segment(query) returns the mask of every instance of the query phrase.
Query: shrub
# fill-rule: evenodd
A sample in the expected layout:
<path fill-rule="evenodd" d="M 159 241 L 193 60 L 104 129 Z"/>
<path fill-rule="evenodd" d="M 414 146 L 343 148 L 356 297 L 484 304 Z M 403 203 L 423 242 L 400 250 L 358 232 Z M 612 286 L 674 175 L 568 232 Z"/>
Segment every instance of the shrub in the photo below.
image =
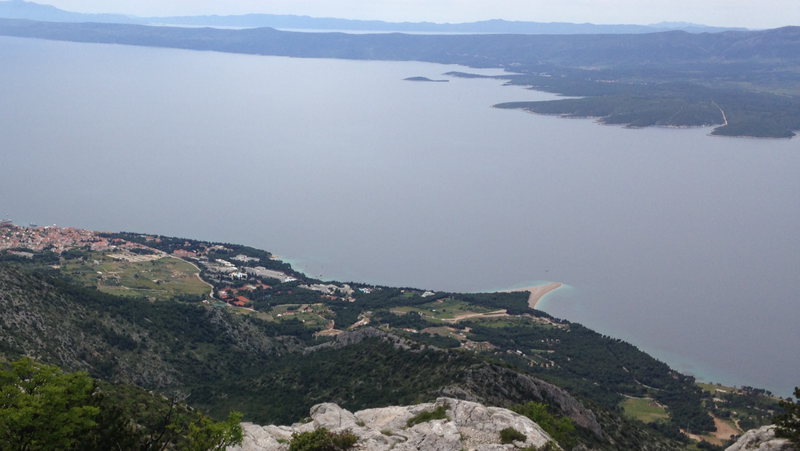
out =
<path fill-rule="evenodd" d="M 559 447 L 553 440 L 546 442 L 546 443 L 540 447 L 536 447 L 535 445 L 519 450 L 521 451 L 560 451 Z"/>
<path fill-rule="evenodd" d="M 289 447 L 289 451 L 343 451 L 351 448 L 356 444 L 358 437 L 348 430 L 343 431 L 339 433 L 333 433 L 325 428 L 319 428 L 313 431 L 292 435 L 292 440 Z"/>
<path fill-rule="evenodd" d="M 780 402 L 780 406 L 784 409 L 784 413 L 774 417 L 773 421 L 778 427 L 776 433 L 777 436 L 789 439 L 791 443 L 793 443 L 797 449 L 800 449 L 800 387 L 796 387 L 794 392 L 797 402 L 792 402 L 790 398 Z"/>
<path fill-rule="evenodd" d="M 446 412 L 449 406 L 438 406 L 435 410 L 431 411 L 423 411 L 409 419 L 407 422 L 407 427 L 411 427 L 417 424 L 428 422 L 432 420 L 441 419 L 447 419 Z"/>
<path fill-rule="evenodd" d="M 346 430 L 339 433 L 333 434 L 333 432 L 330 436 L 335 450 L 345 450 L 349 449 L 355 445 L 358 441 L 358 437 L 349 430 Z"/>
<path fill-rule="evenodd" d="M 512 406 L 510 410 L 527 417 L 536 423 L 546 432 L 562 446 L 570 447 L 575 444 L 574 427 L 571 421 L 568 417 L 563 417 L 557 419 L 547 412 L 546 405 L 540 403 L 530 402 L 523 405 Z"/>
<path fill-rule="evenodd" d="M 500 431 L 500 440 L 502 444 L 509 444 L 518 441 L 524 442 L 528 439 L 524 434 L 511 427 L 509 427 Z"/>

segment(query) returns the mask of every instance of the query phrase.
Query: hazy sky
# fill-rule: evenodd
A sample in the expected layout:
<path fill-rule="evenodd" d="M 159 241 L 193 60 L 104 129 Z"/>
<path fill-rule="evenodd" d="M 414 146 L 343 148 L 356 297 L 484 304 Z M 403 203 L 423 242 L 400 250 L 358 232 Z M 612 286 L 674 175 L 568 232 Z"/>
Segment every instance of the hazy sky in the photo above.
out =
<path fill-rule="evenodd" d="M 144 16 L 218 14 L 222 15 L 252 13 L 293 14 L 354 19 L 377 19 L 391 21 L 461 22 L 494 19 L 552 22 L 632 23 L 645 24 L 667 21 L 681 21 L 721 26 L 739 26 L 751 28 L 771 28 L 788 25 L 800 25 L 800 0 L 517 0 L 48 0 L 38 0 L 67 10 L 79 12 L 112 12 Z"/>

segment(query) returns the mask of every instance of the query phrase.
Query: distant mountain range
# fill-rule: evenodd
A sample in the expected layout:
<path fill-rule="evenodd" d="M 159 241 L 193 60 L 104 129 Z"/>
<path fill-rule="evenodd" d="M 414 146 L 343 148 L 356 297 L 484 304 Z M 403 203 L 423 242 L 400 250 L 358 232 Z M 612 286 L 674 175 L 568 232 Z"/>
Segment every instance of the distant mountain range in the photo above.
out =
<path fill-rule="evenodd" d="M 150 25 L 155 24 L 189 26 L 249 28 L 268 27 L 282 29 L 292 29 L 389 32 L 442 33 L 539 34 L 638 34 L 677 30 L 693 33 L 713 33 L 734 30 L 744 31 L 744 28 L 733 28 L 713 27 L 683 22 L 665 22 L 649 25 L 610 25 L 562 23 L 548 23 L 496 20 L 490 20 L 458 24 L 423 22 L 406 22 L 398 23 L 373 20 L 353 20 L 333 18 L 316 18 L 307 16 L 262 14 L 193 16 L 141 17 L 117 14 L 88 14 L 65 11 L 52 6 L 19 0 L 0 1 L 0 18 L 58 22 L 83 22 L 137 24 Z"/>

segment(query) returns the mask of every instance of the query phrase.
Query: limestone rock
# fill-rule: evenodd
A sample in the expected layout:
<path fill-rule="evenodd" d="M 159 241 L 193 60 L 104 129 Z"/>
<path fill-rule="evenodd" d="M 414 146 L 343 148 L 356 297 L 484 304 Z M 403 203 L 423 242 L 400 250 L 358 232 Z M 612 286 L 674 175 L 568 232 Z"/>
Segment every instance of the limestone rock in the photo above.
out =
<path fill-rule="evenodd" d="M 726 451 L 790 451 L 794 449 L 788 440 L 780 438 L 776 438 L 775 433 L 776 425 L 763 426 L 763 427 L 745 432 L 735 443 L 726 449 Z"/>
<path fill-rule="evenodd" d="M 574 423 L 591 431 L 599 437 L 604 437 L 603 431 L 594 413 L 564 390 L 558 387 L 526 374 L 521 374 L 509 369 L 491 364 L 468 369 L 465 373 L 465 379 L 462 383 L 441 389 L 438 393 L 443 396 L 467 400 L 484 404 L 503 405 L 510 405 L 531 400 L 539 402 L 545 402 L 556 407 L 560 413 L 570 418 Z"/>
<path fill-rule="evenodd" d="M 340 349 L 352 345 L 360 343 L 365 340 L 371 338 L 376 338 L 391 343 L 395 349 L 400 349 L 417 352 L 426 349 L 440 349 L 433 346 L 419 345 L 405 338 L 371 327 L 366 327 L 351 331 L 346 331 L 337 335 L 334 341 L 329 342 L 306 348 L 303 354 L 306 354 L 329 348 L 336 349 Z"/>
<path fill-rule="evenodd" d="M 525 417 L 503 408 L 489 407 L 473 402 L 448 398 L 439 398 L 436 402 L 411 406 L 391 407 L 362 410 L 354 414 L 334 404 L 326 403 L 313 406 L 310 413 L 312 421 L 289 426 L 260 426 L 249 423 L 242 423 L 245 438 L 241 447 L 229 447 L 227 451 L 286 451 L 292 434 L 307 432 L 323 427 L 333 432 L 350 431 L 360 438 L 356 449 L 370 451 L 422 451 L 498 451 L 533 446 L 540 447 L 551 439 L 537 424 Z M 434 420 L 407 427 L 407 420 L 423 411 L 431 411 L 441 406 L 446 406 L 446 419 Z M 526 441 L 504 445 L 500 443 L 500 431 L 510 426 L 526 436 Z"/>

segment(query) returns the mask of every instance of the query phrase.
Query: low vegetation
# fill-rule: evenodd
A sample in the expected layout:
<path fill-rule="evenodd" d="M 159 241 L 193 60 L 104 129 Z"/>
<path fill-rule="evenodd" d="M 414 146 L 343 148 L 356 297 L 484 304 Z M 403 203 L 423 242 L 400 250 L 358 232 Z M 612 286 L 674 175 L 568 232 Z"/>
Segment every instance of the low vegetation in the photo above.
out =
<path fill-rule="evenodd" d="M 556 418 L 548 412 L 546 404 L 530 402 L 525 404 L 512 406 L 511 410 L 524 416 L 530 419 L 536 423 L 564 448 L 571 449 L 576 441 L 575 428 L 570 419 L 566 417 Z"/>
<path fill-rule="evenodd" d="M 303 287 L 321 283 L 293 271 L 263 251 L 240 246 L 131 234 L 109 235 L 163 251 L 209 252 L 206 258 L 233 261 L 240 255 L 298 279 L 286 282 L 249 276 L 243 281 L 200 273 L 218 291 L 258 286 L 255 290 L 243 292 L 255 302 L 256 312 L 223 304 L 205 305 L 178 296 L 155 303 L 143 297 L 113 295 L 80 282 L 72 275 L 51 267 L 53 262 L 47 251 L 0 266 L 0 357 L 10 360 L 36 354 L 44 363 L 58 364 L 68 371 L 85 371 L 93 378 L 116 384 L 133 384 L 179 396 L 217 421 L 224 421 L 231 410 L 241 411 L 245 420 L 263 424 L 288 424 L 306 416 L 311 405 L 331 401 L 349 410 L 434 401 L 445 387 L 471 388 L 501 406 L 529 401 L 516 392 L 501 390 L 491 377 L 477 385 L 466 374 L 496 374 L 496 368 L 507 368 L 545 380 L 569 391 L 594 412 L 609 441 L 575 425 L 547 398 L 538 405 L 519 405 L 518 410 L 540 424 L 565 449 L 578 444 L 597 449 L 653 449 L 674 449 L 689 441 L 679 430 L 689 423 L 694 434 L 714 431 L 711 413 L 722 420 L 757 425 L 769 423 L 779 408 L 776 400 L 758 389 L 729 391 L 722 387 L 696 386 L 694 379 L 676 372 L 631 345 L 527 307 L 527 293 L 463 294 L 349 284 L 355 290 L 348 294 L 340 282 L 330 295 Z M 359 322 L 407 339 L 411 349 L 399 348 L 378 338 L 339 348 L 308 348 L 335 340 L 335 334 Z M 88 252 L 73 252 L 60 260 L 61 268 L 86 263 Z M 506 311 L 487 318 L 484 313 Z"/>
<path fill-rule="evenodd" d="M 668 421 L 668 415 L 665 408 L 659 405 L 650 398 L 626 398 L 621 405 L 626 415 L 644 423 L 650 423 L 658 421 Z"/>
<path fill-rule="evenodd" d="M 318 428 L 317 430 L 292 435 L 292 439 L 289 447 L 289 451 L 342 451 L 352 448 L 356 443 L 358 438 L 351 431 L 347 430 L 338 433 L 334 433 L 325 428 Z"/>
<path fill-rule="evenodd" d="M 78 283 L 96 288 L 101 291 L 121 296 L 144 297 L 154 300 L 165 300 L 180 297 L 187 300 L 203 300 L 211 290 L 210 286 L 197 277 L 198 269 L 185 261 L 170 257 L 157 258 L 156 255 L 152 260 L 132 261 L 112 257 L 117 253 L 111 252 L 92 252 L 83 254 L 80 258 L 66 259 L 61 266 L 61 273 Z"/>
<path fill-rule="evenodd" d="M 796 388 L 794 393 L 796 400 L 794 402 L 790 399 L 782 401 L 780 405 L 784 412 L 774 418 L 774 423 L 778 426 L 776 433 L 777 436 L 789 439 L 793 443 L 797 449 L 800 449 L 800 388 Z"/>
<path fill-rule="evenodd" d="M 510 444 L 516 441 L 523 442 L 527 440 L 527 437 L 522 433 L 511 427 L 509 427 L 500 431 L 500 442 L 503 444 Z"/>
<path fill-rule="evenodd" d="M 101 43 L 112 43 L 270 55 L 332 58 L 422 61 L 478 67 L 513 68 L 512 83 L 569 96 L 581 96 L 587 99 L 534 103 L 524 108 L 543 113 L 602 117 L 604 122 L 638 127 L 655 125 L 674 126 L 722 125 L 712 133 L 725 136 L 790 137 L 800 128 L 800 80 L 796 48 L 800 42 L 800 29 L 793 27 L 747 32 L 689 34 L 680 32 L 636 34 L 560 36 L 554 35 L 485 35 L 453 36 L 386 34 L 347 35 L 296 33 L 263 28 L 247 30 L 191 29 L 104 24 L 79 24 L 1 20 L 0 35 Z M 727 118 L 726 126 L 721 111 L 714 105 L 719 105 Z"/>
<path fill-rule="evenodd" d="M 103 451 L 114 449 L 178 449 L 188 451 L 218 451 L 242 442 L 241 415 L 232 411 L 226 421 L 216 422 L 171 400 L 167 400 L 132 387 L 117 387 L 99 384 L 84 373 L 65 373 L 55 366 L 43 365 L 27 357 L 10 363 L 7 369 L 0 370 L 0 451 L 60 451 L 64 450 Z"/>
<path fill-rule="evenodd" d="M 428 422 L 434 420 L 447 419 L 446 411 L 448 406 L 440 406 L 432 411 L 423 411 L 418 414 L 407 420 L 407 427 L 412 427 L 417 424 Z"/>

